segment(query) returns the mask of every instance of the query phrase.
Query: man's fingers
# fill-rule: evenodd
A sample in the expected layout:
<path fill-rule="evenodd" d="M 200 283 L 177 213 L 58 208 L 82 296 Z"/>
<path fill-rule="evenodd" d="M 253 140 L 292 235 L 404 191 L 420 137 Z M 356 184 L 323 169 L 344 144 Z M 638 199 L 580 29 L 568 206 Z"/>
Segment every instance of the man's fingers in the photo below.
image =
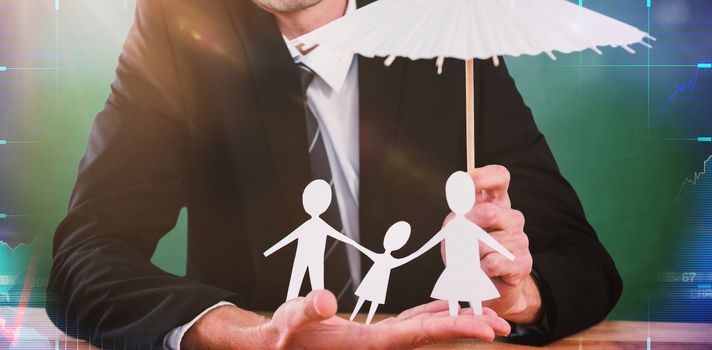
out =
<path fill-rule="evenodd" d="M 449 306 L 447 300 L 436 300 L 429 303 L 425 304 L 406 310 L 399 314 L 396 318 L 399 320 L 406 320 L 421 314 L 425 314 L 439 312 L 444 310 L 448 310 Z"/>
<path fill-rule="evenodd" d="M 489 278 L 499 277 L 503 277 L 507 283 L 517 282 L 516 281 L 508 280 L 507 277 L 517 276 L 522 278 L 526 276 L 531 272 L 532 260 L 530 255 L 524 255 L 519 257 L 513 262 L 501 255 L 496 253 L 489 253 L 481 259 L 481 268 Z"/>
<path fill-rule="evenodd" d="M 290 326 L 297 327 L 310 322 L 316 322 L 328 319 L 334 316 L 337 310 L 337 301 L 333 293 L 327 290 L 317 290 L 309 293 L 305 298 L 298 300 L 299 304 L 293 316 Z"/>
<path fill-rule="evenodd" d="M 474 315 L 473 309 L 468 308 L 461 310 L 459 317 L 464 318 L 475 318 L 480 319 L 490 325 L 495 332 L 499 336 L 507 336 L 511 331 L 511 327 L 508 322 L 500 317 L 491 309 L 484 307 L 483 310 L 483 315 Z"/>
<path fill-rule="evenodd" d="M 313 310 L 315 314 L 314 320 L 318 321 L 328 319 L 332 317 L 336 314 L 338 307 L 337 299 L 333 293 L 327 290 L 321 290 L 309 293 L 313 295 Z"/>
<path fill-rule="evenodd" d="M 287 348 L 291 342 L 298 338 L 300 333 L 307 329 L 314 328 L 308 326 L 319 324 L 328 319 L 333 319 L 337 309 L 337 301 L 333 293 L 327 290 L 319 290 L 310 292 L 306 297 L 299 297 L 288 301 L 277 309 L 269 324 L 272 329 L 276 330 L 276 340 L 277 348 Z"/>
<path fill-rule="evenodd" d="M 377 333 L 379 344 L 384 344 L 384 348 L 407 348 L 418 347 L 430 344 L 462 338 L 467 338 L 491 341 L 495 338 L 496 332 L 490 324 L 495 322 L 479 317 L 465 317 L 435 317 L 415 319 L 411 319 L 389 325 L 384 329 L 373 330 Z M 503 324 L 497 323 L 497 327 L 499 328 Z M 498 332 L 503 333 L 501 328 Z"/>
<path fill-rule="evenodd" d="M 501 255 L 495 253 L 491 253 L 483 257 L 485 258 L 481 259 L 481 267 L 483 271 L 487 276 L 491 278 L 514 273 L 513 269 L 516 263 L 511 262 Z"/>
<path fill-rule="evenodd" d="M 461 309 L 459 315 L 468 316 L 474 316 L 474 309 L 470 307 L 466 308 Z M 498 317 L 497 313 L 493 310 L 489 308 L 485 307 L 483 307 L 483 315 L 486 316 L 493 316 Z"/>
<path fill-rule="evenodd" d="M 522 213 L 516 210 L 502 208 L 491 203 L 479 203 L 474 206 L 472 210 L 466 214 L 466 217 L 484 229 L 495 230 L 523 229 L 524 225 L 524 217 Z"/>
<path fill-rule="evenodd" d="M 483 315 L 475 315 L 473 308 L 469 307 L 470 308 L 463 308 L 459 310 L 458 317 L 468 318 L 479 318 L 491 326 L 498 336 L 506 336 L 511 332 L 511 328 L 508 322 L 503 319 L 493 310 L 487 307 L 483 307 Z M 429 314 L 420 314 L 414 318 L 439 317 L 451 317 L 448 311 L 440 311 L 440 312 Z"/>
<path fill-rule="evenodd" d="M 475 169 L 469 172 L 475 184 L 477 191 L 482 194 L 477 198 L 488 202 L 492 202 L 500 205 L 504 205 L 508 206 L 509 202 L 509 197 L 507 193 L 510 181 L 510 173 L 504 166 L 496 165 L 489 165 L 484 167 Z"/>
<path fill-rule="evenodd" d="M 451 212 L 445 219 L 442 226 L 444 226 L 446 225 L 456 217 L 455 213 L 453 213 Z"/>
<path fill-rule="evenodd" d="M 469 219 L 475 222 L 481 227 L 490 231 L 496 230 L 510 232 L 522 232 L 526 221 L 523 213 L 517 210 L 508 208 L 504 208 L 488 203 L 481 203 L 475 205 L 471 211 L 465 216 Z"/>
<path fill-rule="evenodd" d="M 507 191 L 510 181 L 510 174 L 506 167 L 499 165 L 488 165 L 483 167 L 472 170 L 469 173 L 478 189 L 485 189 L 489 191 L 501 190 L 502 191 Z"/>
<path fill-rule="evenodd" d="M 415 316 L 410 319 L 419 319 L 433 317 L 451 317 L 450 314 L 449 310 L 445 310 L 436 312 L 428 313 L 422 313 Z M 474 316 L 474 311 L 470 308 L 462 308 L 458 310 L 458 315 Z"/>
<path fill-rule="evenodd" d="M 517 256 L 519 256 L 518 252 L 528 251 L 529 247 L 529 240 L 527 235 L 522 232 L 518 233 L 513 233 L 509 231 L 495 231 L 489 233 L 495 240 Z M 486 255 L 497 252 L 492 247 L 480 241 L 479 244 L 479 251 L 481 260 Z"/>
<path fill-rule="evenodd" d="M 443 302 L 443 309 L 434 307 L 431 309 L 408 318 L 409 319 L 414 318 L 439 317 L 450 316 L 448 304 L 445 300 L 438 300 Z M 466 308 L 460 308 L 457 315 L 461 315 L 474 316 L 474 310 L 470 307 Z M 484 307 L 483 310 L 483 315 L 488 316 L 498 316 L 496 312 L 489 308 Z"/>

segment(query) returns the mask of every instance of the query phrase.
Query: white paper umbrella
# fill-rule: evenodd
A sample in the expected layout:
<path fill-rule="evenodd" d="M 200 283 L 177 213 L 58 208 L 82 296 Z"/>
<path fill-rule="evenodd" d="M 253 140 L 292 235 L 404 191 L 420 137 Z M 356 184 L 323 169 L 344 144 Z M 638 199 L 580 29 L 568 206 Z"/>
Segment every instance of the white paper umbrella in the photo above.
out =
<path fill-rule="evenodd" d="M 468 170 L 474 168 L 474 72 L 472 60 L 492 58 L 497 66 L 497 56 L 504 55 L 516 56 L 546 54 L 555 60 L 554 51 L 566 53 L 591 49 L 600 54 L 599 46 L 621 47 L 631 53 L 635 53 L 628 45 L 638 43 L 650 47 L 643 39 L 654 39 L 646 33 L 626 24 L 564 0 L 380 0 L 363 7 L 358 10 L 331 23 L 294 40 L 295 45 L 304 45 L 305 49 L 319 44 L 335 51 L 371 57 L 386 57 L 386 65 L 390 65 L 396 57 L 406 57 L 412 59 L 435 59 L 440 73 L 444 57 L 466 60 L 467 129 Z"/>

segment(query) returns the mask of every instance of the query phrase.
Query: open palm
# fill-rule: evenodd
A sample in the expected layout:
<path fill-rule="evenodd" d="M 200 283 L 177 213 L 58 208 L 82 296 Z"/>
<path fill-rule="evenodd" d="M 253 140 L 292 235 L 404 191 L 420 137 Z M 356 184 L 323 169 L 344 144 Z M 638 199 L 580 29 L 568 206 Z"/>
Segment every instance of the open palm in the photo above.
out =
<path fill-rule="evenodd" d="M 484 315 L 476 316 L 468 309 L 461 310 L 460 315 L 456 317 L 449 317 L 447 301 L 436 301 L 410 309 L 397 316 L 369 325 L 352 322 L 336 316 L 337 302 L 333 294 L 325 290 L 311 292 L 307 297 L 294 299 L 282 305 L 275 313 L 270 321 L 264 325 L 262 331 L 273 335 L 277 340 L 277 348 L 284 349 L 356 349 L 406 349 L 454 339 L 467 338 L 491 341 L 497 335 L 507 335 L 510 330 L 509 324 L 489 309 L 485 309 Z"/>

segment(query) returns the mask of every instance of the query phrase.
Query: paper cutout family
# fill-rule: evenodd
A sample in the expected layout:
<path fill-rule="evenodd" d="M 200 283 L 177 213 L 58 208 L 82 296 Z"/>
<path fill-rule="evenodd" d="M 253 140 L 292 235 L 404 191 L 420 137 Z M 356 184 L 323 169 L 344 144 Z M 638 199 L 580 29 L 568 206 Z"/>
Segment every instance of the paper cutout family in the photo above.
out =
<path fill-rule="evenodd" d="M 480 240 L 508 259 L 514 261 L 514 255 L 476 224 L 464 216 L 473 208 L 476 201 L 475 183 L 467 173 L 459 171 L 450 176 L 446 184 L 446 196 L 448 204 L 455 217 L 418 250 L 403 258 L 395 258 L 390 254 L 405 245 L 410 236 L 411 227 L 407 222 L 401 221 L 394 224 L 386 232 L 383 244 L 385 251 L 381 253 L 373 252 L 336 230 L 318 216 L 326 211 L 332 200 L 331 186 L 323 180 L 316 180 L 307 185 L 303 193 L 304 210 L 312 217 L 266 251 L 263 255 L 268 256 L 297 239 L 297 247 L 287 295 L 287 300 L 297 297 L 305 274 L 308 268 L 312 290 L 324 289 L 324 256 L 327 236 L 353 246 L 373 261 L 373 265 L 363 279 L 355 293 L 359 298 L 350 319 L 353 320 L 366 300 L 371 302 L 366 324 L 370 323 L 379 305 L 385 303 L 389 278 L 391 270 L 407 263 L 426 252 L 444 240 L 447 260 L 445 268 L 434 287 L 430 297 L 448 301 L 450 316 L 457 316 L 460 301 L 469 302 L 476 315 L 482 315 L 482 301 L 498 298 L 499 294 L 493 283 L 480 267 L 479 246 Z"/>

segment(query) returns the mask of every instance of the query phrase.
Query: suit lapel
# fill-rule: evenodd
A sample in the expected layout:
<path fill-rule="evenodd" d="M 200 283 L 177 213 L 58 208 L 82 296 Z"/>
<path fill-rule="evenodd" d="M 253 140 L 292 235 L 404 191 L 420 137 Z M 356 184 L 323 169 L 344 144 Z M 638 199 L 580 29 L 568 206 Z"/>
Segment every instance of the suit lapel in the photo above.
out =
<path fill-rule="evenodd" d="M 305 214 L 301 202 L 301 194 L 311 177 L 309 167 L 309 162 L 304 105 L 298 70 L 283 40 L 273 16 L 255 5 L 250 1 L 228 0 L 233 22 L 241 38 L 247 57 L 263 120 L 265 133 L 268 139 L 278 182 L 292 226 L 298 224 Z"/>
<path fill-rule="evenodd" d="M 360 8 L 369 4 L 378 0 L 357 0 L 357 7 Z"/>

